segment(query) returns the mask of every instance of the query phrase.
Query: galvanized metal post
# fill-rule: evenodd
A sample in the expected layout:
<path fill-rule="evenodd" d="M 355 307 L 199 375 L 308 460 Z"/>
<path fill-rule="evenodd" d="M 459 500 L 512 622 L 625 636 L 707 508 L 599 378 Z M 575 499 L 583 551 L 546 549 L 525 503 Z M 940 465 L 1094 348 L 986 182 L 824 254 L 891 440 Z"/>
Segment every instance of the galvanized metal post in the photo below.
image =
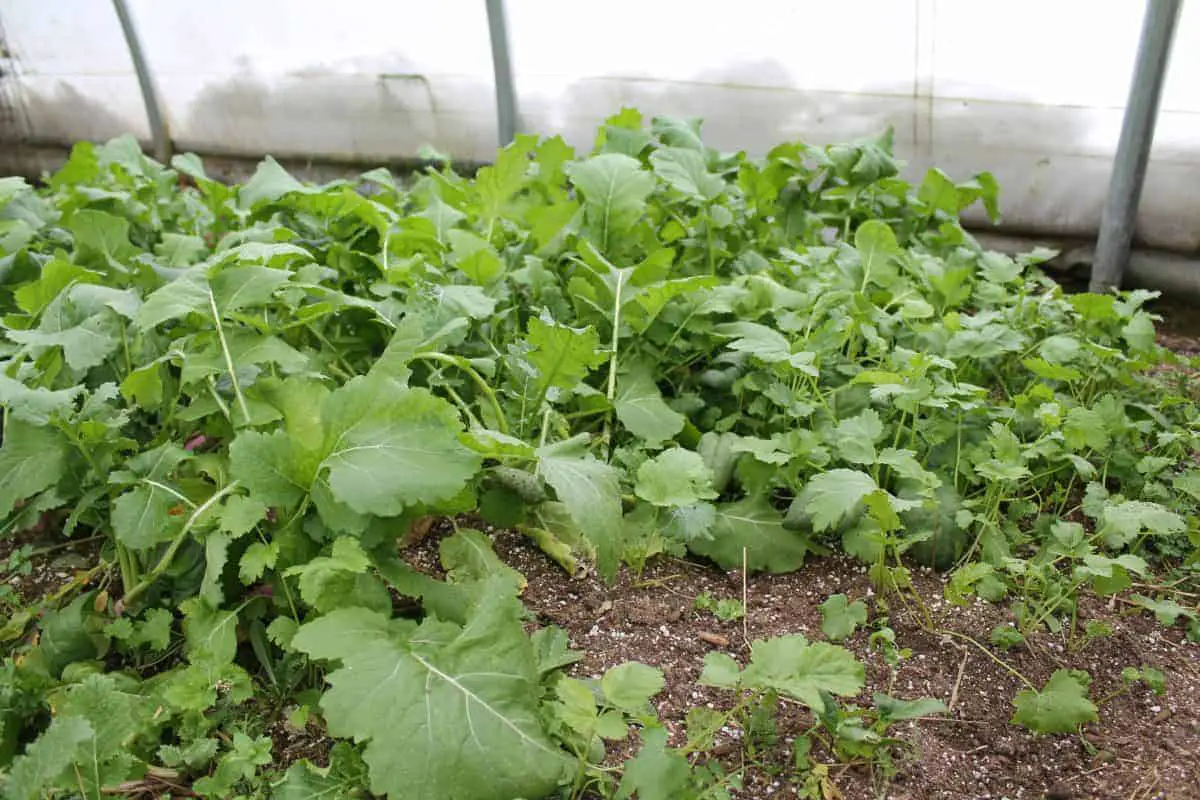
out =
<path fill-rule="evenodd" d="M 499 143 L 502 148 L 512 142 L 519 127 L 518 112 L 504 4 L 504 0 L 486 0 L 489 30 L 494 72 L 498 126 Z"/>
<path fill-rule="evenodd" d="M 164 164 L 168 163 L 171 156 L 171 143 L 165 120 L 153 80 L 132 15 L 125 0 L 113 0 L 113 5 L 119 20 L 136 73 L 146 110 L 151 135 L 155 158 Z"/>
<path fill-rule="evenodd" d="M 1119 288 L 1130 251 L 1136 227 L 1136 218 L 1153 138 L 1157 115 L 1169 60 L 1171 45 L 1183 0 L 1148 0 L 1130 90 L 1100 229 L 1089 289 L 1093 292 L 1105 292 L 1112 288 Z"/>

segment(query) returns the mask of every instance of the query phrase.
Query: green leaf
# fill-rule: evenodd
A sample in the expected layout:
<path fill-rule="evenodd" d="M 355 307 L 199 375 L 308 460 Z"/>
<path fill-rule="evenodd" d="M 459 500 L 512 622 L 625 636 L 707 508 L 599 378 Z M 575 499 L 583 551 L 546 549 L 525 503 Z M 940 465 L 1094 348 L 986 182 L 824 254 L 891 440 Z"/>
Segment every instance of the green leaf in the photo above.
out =
<path fill-rule="evenodd" d="M 712 487 L 712 474 L 702 457 L 695 452 L 678 448 L 672 448 L 643 463 L 638 469 L 635 494 L 654 505 L 664 507 L 678 507 L 691 506 L 699 500 L 709 500 L 717 498 L 718 494 Z"/>
<path fill-rule="evenodd" d="M 224 269 L 211 278 L 210 283 L 213 299 L 223 315 L 244 308 L 268 304 L 280 288 L 289 283 L 291 276 L 289 271 L 259 266 L 237 266 Z"/>
<path fill-rule="evenodd" d="M 602 252 L 609 252 L 619 238 L 627 232 L 644 212 L 647 198 L 656 186 L 654 176 L 643 169 L 637 160 L 627 155 L 615 153 L 606 153 L 568 164 L 565 170 L 572 184 L 584 197 L 584 211 L 589 236 Z"/>
<path fill-rule="evenodd" d="M 858 626 L 863 625 L 867 622 L 867 608 L 865 603 L 861 600 L 850 602 L 845 594 L 830 595 L 819 607 L 822 618 L 822 631 L 830 640 L 839 641 L 851 635 Z"/>
<path fill-rule="evenodd" d="M 46 427 L 36 427 L 18 418 L 7 420 L 0 452 L 0 518 L 8 517 L 18 502 L 52 487 L 64 476 L 68 461 L 69 445 L 56 430 Z"/>
<path fill-rule="evenodd" d="M 947 706 L 942 701 L 928 697 L 911 700 L 904 700 L 880 693 L 875 693 L 872 698 L 881 718 L 885 719 L 890 723 L 939 714 L 949 713 Z"/>
<path fill-rule="evenodd" d="M 346 742 L 339 742 L 333 745 L 327 767 L 317 767 L 306 759 L 294 763 L 285 774 L 283 781 L 274 788 L 271 796 L 276 800 L 349 800 L 365 797 L 365 786 L 368 779 L 365 765 L 354 746 Z"/>
<path fill-rule="evenodd" d="M 797 699 L 812 708 L 821 708 L 820 692 L 841 696 L 852 696 L 861 690 L 865 682 L 865 667 L 849 651 L 841 647 L 820 642 L 811 644 L 799 634 L 778 637 L 753 643 L 751 661 L 742 674 L 742 683 L 751 688 L 765 689 L 770 688 Z"/>
<path fill-rule="evenodd" d="M 129 236 L 129 224 L 127 220 L 98 210 L 82 209 L 72 215 L 70 225 L 77 248 L 85 252 L 91 251 L 101 256 L 108 265 L 122 272 L 130 272 L 127 262 L 140 251 L 130 243 Z"/>
<path fill-rule="evenodd" d="M 248 585 L 260 579 L 267 569 L 275 568 L 280 552 L 279 543 L 273 541 L 268 543 L 254 542 L 243 552 L 239 562 L 239 578 L 244 585 Z"/>
<path fill-rule="evenodd" d="M 314 658 L 339 661 L 341 665 L 326 676 L 332 686 L 320 701 L 331 735 L 364 741 L 373 792 L 418 800 L 502 800 L 549 795 L 562 777 L 569 762 L 544 730 L 539 711 L 540 694 L 533 648 L 521 629 L 521 603 L 499 588 L 481 599 L 464 628 L 429 619 L 417 627 L 397 624 L 367 609 L 340 609 L 301 627 L 291 645 Z"/>
<path fill-rule="evenodd" d="M 358 513 L 392 517 L 417 504 L 434 505 L 457 495 L 480 468 L 481 459 L 458 440 L 462 427 L 452 406 L 424 389 L 402 388 L 390 380 L 364 377 L 355 378 L 330 396 L 325 408 L 328 426 L 326 455 L 321 463 L 334 497 Z"/>
<path fill-rule="evenodd" d="M 894 232 L 886 223 L 880 220 L 867 220 L 855 231 L 854 244 L 861 258 L 864 272 L 864 285 L 869 279 L 886 273 L 886 269 L 901 251 Z"/>
<path fill-rule="evenodd" d="M 537 449 L 538 474 L 552 487 L 572 519 L 595 549 L 598 569 L 606 579 L 611 580 L 616 574 L 621 546 L 622 512 L 618 474 L 614 468 L 594 458 L 586 449 L 588 436 L 586 434 Z"/>
<path fill-rule="evenodd" d="M 303 189 L 303 185 L 292 176 L 271 156 L 267 156 L 258 166 L 251 179 L 238 189 L 238 203 L 243 208 L 252 208 L 262 202 L 274 201 L 291 192 Z"/>
<path fill-rule="evenodd" d="M 204 269 L 200 267 L 193 267 L 179 277 L 148 295 L 140 308 L 134 321 L 137 328 L 143 331 L 149 330 L 167 321 L 181 318 L 190 313 L 207 310 L 209 306 L 209 289 Z"/>
<path fill-rule="evenodd" d="M 818 474 L 805 486 L 804 495 L 808 498 L 804 509 L 811 516 L 814 529 L 818 532 L 831 529 L 852 513 L 860 502 L 869 494 L 877 490 L 878 486 L 870 475 L 859 471 L 839 468 Z"/>
<path fill-rule="evenodd" d="M 538 371 L 536 390 L 542 396 L 549 388 L 572 389 L 588 375 L 590 371 L 605 360 L 605 355 L 599 351 L 599 339 L 594 329 L 590 327 L 579 329 L 561 325 L 549 319 L 529 318 L 527 341 L 534 349 L 525 356 Z"/>
<path fill-rule="evenodd" d="M 724 191 L 725 184 L 720 177 L 709 172 L 703 153 L 696 150 L 676 147 L 662 147 L 651 153 L 650 161 L 655 174 L 678 191 L 693 198 L 705 201 L 714 199 Z"/>
<path fill-rule="evenodd" d="M 1098 720 L 1097 708 L 1088 698 L 1087 686 L 1070 670 L 1060 669 L 1055 671 L 1042 690 L 1026 689 L 1019 692 L 1013 702 L 1017 709 L 1010 722 L 1023 726 L 1036 733 L 1070 733 L 1076 731 L 1080 725 Z"/>
<path fill-rule="evenodd" d="M 238 621 L 238 611 L 214 608 L 201 598 L 191 598 L 180 605 L 185 617 L 183 625 L 188 660 L 194 664 L 224 665 L 233 661 L 237 646 L 236 632 Z"/>
<path fill-rule="evenodd" d="M 644 710 L 651 698 L 663 690 L 666 682 L 661 670 L 636 662 L 627 662 L 608 669 L 601 679 L 601 687 L 607 704 L 632 714 L 637 714 Z"/>
<path fill-rule="evenodd" d="M 266 434 L 256 431 L 244 431 L 235 438 L 230 447 L 230 473 L 248 489 L 255 500 L 264 506 L 289 509 L 297 505 L 307 492 L 312 476 L 304 473 L 302 460 L 291 438 L 283 431 Z"/>
<path fill-rule="evenodd" d="M 7 796 L 13 800 L 39 800 L 47 795 L 47 789 L 61 786 L 55 779 L 72 764 L 79 746 L 93 737 L 93 728 L 87 720 L 80 717 L 62 717 L 54 720 L 46 731 L 28 747 L 25 754 L 14 759 L 6 788 Z"/>
<path fill-rule="evenodd" d="M 1142 535 L 1163 536 L 1182 533 L 1187 530 L 1187 523 L 1182 517 L 1158 504 L 1144 501 L 1126 501 L 1119 503 L 1105 505 L 1098 532 L 1110 548 L 1124 547 Z"/>
<path fill-rule="evenodd" d="M 840 422 L 834 430 L 835 441 L 840 456 L 847 462 L 855 464 L 873 464 L 876 459 L 875 443 L 883 436 L 884 429 L 880 416 L 874 409 L 868 408 L 856 416 Z"/>
<path fill-rule="evenodd" d="M 672 409 L 666 404 L 650 370 L 644 369 L 618 377 L 614 408 L 618 419 L 630 433 L 641 438 L 650 446 L 671 439 L 683 430 L 687 420 L 683 415 Z"/>
<path fill-rule="evenodd" d="M 746 567 L 751 572 L 765 571 L 779 573 L 794 571 L 802 565 L 809 552 L 821 552 L 804 534 L 784 529 L 782 516 L 770 504 L 764 496 L 754 496 L 732 503 L 718 505 L 709 537 L 690 540 L 687 545 L 695 554 L 710 558 L 724 569 L 742 568 L 744 549 Z"/>
<path fill-rule="evenodd" d="M 616 796 L 617 800 L 626 800 L 636 795 L 639 800 L 678 800 L 692 796 L 691 791 L 692 767 L 683 752 L 666 746 L 668 732 L 660 727 L 644 728 L 641 735 L 643 744 L 637 756 L 626 762 Z"/>
<path fill-rule="evenodd" d="M 147 549 L 174 538 L 183 523 L 182 515 L 172 514 L 172 510 L 181 504 L 178 494 L 171 491 L 162 483 L 155 482 L 139 485 L 119 496 L 112 504 L 111 520 L 113 531 L 120 542 L 126 546 L 138 550 Z"/>

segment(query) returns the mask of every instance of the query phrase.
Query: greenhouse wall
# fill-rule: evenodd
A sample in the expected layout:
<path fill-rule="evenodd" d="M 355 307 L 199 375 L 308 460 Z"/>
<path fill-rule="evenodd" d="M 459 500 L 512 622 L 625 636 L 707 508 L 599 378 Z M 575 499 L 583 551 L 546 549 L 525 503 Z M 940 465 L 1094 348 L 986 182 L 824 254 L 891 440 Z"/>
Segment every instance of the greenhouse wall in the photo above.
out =
<path fill-rule="evenodd" d="M 507 15 L 522 131 L 562 135 L 575 146 L 589 146 L 597 122 L 626 104 L 650 114 L 702 117 L 711 146 L 760 153 L 785 138 L 825 143 L 895 130 L 896 149 L 914 175 L 935 164 L 957 178 L 990 169 L 1001 183 L 1004 225 L 1008 230 L 1045 235 L 1093 236 L 1098 228 L 1130 79 L 1144 4 L 1068 0 L 989 2 L 973 0 L 843 0 L 839 2 L 610 0 L 601 7 L 545 0 L 510 0 Z M 284 0 L 129 1 L 175 150 L 255 159 L 267 153 L 319 163 L 374 165 L 412 159 L 426 144 L 465 163 L 489 160 L 497 144 L 497 122 L 486 5 L 477 1 L 403 2 Z M 0 0 L 0 171 L 20 170 L 22 152 L 63 153 L 70 142 L 131 133 L 149 143 L 148 115 L 113 4 L 99 0 Z M 1140 212 L 1139 238 L 1145 245 L 1190 253 L 1200 247 L 1200 92 L 1200 10 L 1188 3 L 1180 21 Z"/>

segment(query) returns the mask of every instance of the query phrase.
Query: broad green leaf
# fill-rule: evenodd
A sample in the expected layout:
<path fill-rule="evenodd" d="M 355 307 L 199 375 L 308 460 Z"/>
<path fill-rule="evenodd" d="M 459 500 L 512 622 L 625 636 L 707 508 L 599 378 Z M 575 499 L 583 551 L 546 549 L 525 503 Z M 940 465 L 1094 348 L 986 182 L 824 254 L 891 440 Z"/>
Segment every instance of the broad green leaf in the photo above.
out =
<path fill-rule="evenodd" d="M 277 200 L 291 192 L 303 189 L 302 184 L 292 176 L 271 156 L 267 156 L 258 166 L 251 179 L 241 186 L 238 191 L 238 203 L 243 208 L 249 209 L 262 202 L 269 202 Z"/>
<path fill-rule="evenodd" d="M 611 668 L 605 672 L 601 680 L 601 687 L 607 704 L 627 712 L 636 714 L 644 709 L 652 697 L 661 692 L 665 685 L 665 680 L 661 670 L 636 662 L 627 662 Z"/>
<path fill-rule="evenodd" d="M 295 507 L 307 492 L 314 476 L 303 471 L 301 454 L 284 431 L 267 434 L 256 431 L 242 431 L 230 445 L 230 474 L 250 491 L 253 499 L 266 506 L 287 509 Z"/>
<path fill-rule="evenodd" d="M 695 452 L 678 448 L 672 448 L 643 463 L 638 469 L 635 494 L 654 505 L 668 508 L 690 506 L 700 500 L 715 500 L 719 495 L 712 487 L 712 474 L 702 457 Z"/>
<path fill-rule="evenodd" d="M 18 418 L 7 421 L 0 453 L 0 518 L 8 517 L 17 503 L 54 486 L 65 475 L 70 446 L 60 433 L 49 427 L 36 427 Z"/>
<path fill-rule="evenodd" d="M 501 589 L 482 599 L 464 628 L 429 619 L 408 635 L 385 617 L 364 609 L 342 608 L 302 626 L 291 645 L 314 658 L 341 662 L 326 676 L 331 686 L 320 702 L 331 734 L 367 743 L 364 753 L 373 792 L 418 800 L 496 800 L 547 796 L 564 776 L 569 761 L 544 730 L 540 712 L 540 693 L 533 650 L 521 627 L 521 603 Z"/>
<path fill-rule="evenodd" d="M 587 436 L 585 435 L 539 448 L 537 452 L 537 472 L 553 489 L 572 519 L 595 549 L 598 569 L 607 580 L 611 580 L 616 574 L 621 546 L 622 507 L 620 498 L 619 475 L 614 468 L 598 460 L 586 450 Z"/>
<path fill-rule="evenodd" d="M 549 388 L 572 389 L 596 367 L 605 360 L 605 355 L 599 349 L 599 339 L 594 329 L 590 327 L 579 329 L 561 325 L 551 320 L 531 318 L 529 322 L 527 340 L 534 348 L 526 357 L 538 370 L 536 389 L 539 396 L 544 395 Z"/>
<path fill-rule="evenodd" d="M 224 314 L 253 306 L 264 305 L 270 302 L 276 292 L 290 281 L 291 275 L 290 271 L 259 266 L 236 266 L 222 270 L 210 279 L 211 290 L 218 309 Z"/>
<path fill-rule="evenodd" d="M 155 327 L 167 321 L 181 318 L 191 313 L 209 309 L 209 290 L 203 267 L 193 267 L 179 277 L 147 296 L 135 319 L 135 326 L 144 331 Z"/>
<path fill-rule="evenodd" d="M 530 163 L 526 150 L 515 142 L 498 151 L 495 163 L 479 169 L 476 176 L 475 187 L 480 199 L 480 214 L 483 221 L 489 225 L 496 219 L 504 215 L 510 200 L 523 186 Z"/>
<path fill-rule="evenodd" d="M 854 244 L 861 257 L 864 274 L 864 286 L 870 279 L 875 278 L 877 283 L 880 276 L 886 273 L 892 262 L 901 251 L 894 232 L 886 223 L 880 220 L 869 220 L 860 225 L 855 233 Z"/>
<path fill-rule="evenodd" d="M 317 767 L 305 758 L 293 764 L 285 774 L 281 783 L 273 787 L 272 797 L 276 800 L 352 800 L 365 797 L 365 788 L 368 778 L 365 765 L 354 746 L 348 742 L 338 742 L 332 747 L 328 767 Z"/>
<path fill-rule="evenodd" d="M 821 642 L 811 643 L 802 635 L 793 634 L 752 642 L 750 663 L 742 673 L 740 680 L 743 686 L 753 689 L 772 689 L 795 699 L 812 708 L 823 708 L 820 693 L 825 692 L 839 696 L 853 696 L 861 690 L 865 682 L 865 667 L 851 652 L 842 647 Z"/>
<path fill-rule="evenodd" d="M 9 418 L 38 426 L 45 426 L 53 415 L 67 415 L 73 408 L 76 400 L 85 389 L 81 386 L 68 389 L 54 390 L 43 388 L 30 388 L 20 381 L 15 380 L 0 372 L 0 404 L 7 409 Z M 5 365 L 0 362 L 0 369 Z"/>
<path fill-rule="evenodd" d="M 803 496 L 807 498 L 805 510 L 811 517 L 814 529 L 819 532 L 834 528 L 844 519 L 853 513 L 860 502 L 870 493 L 879 489 L 871 475 L 859 471 L 839 468 L 818 474 L 805 487 Z"/>
<path fill-rule="evenodd" d="M 677 800 L 691 796 L 692 766 L 683 752 L 667 746 L 667 731 L 660 727 L 652 727 L 642 730 L 642 747 L 637 756 L 626 762 L 616 796 L 617 800 L 626 800 L 636 795 L 639 800 Z"/>
<path fill-rule="evenodd" d="M 1142 535 L 1163 536 L 1181 533 L 1187 529 L 1187 522 L 1177 514 L 1156 503 L 1141 501 L 1126 501 L 1120 503 L 1107 505 L 1104 510 L 1099 531 L 1106 544 L 1112 548 L 1124 547 Z"/>
<path fill-rule="evenodd" d="M 187 659 L 193 664 L 208 664 L 216 666 L 232 662 L 237 646 L 236 631 L 238 623 L 238 611 L 234 609 L 224 609 L 214 608 L 201 598 L 192 598 L 182 603 L 180 607 L 184 614 L 183 628 L 186 644 Z"/>
<path fill-rule="evenodd" d="M 664 147 L 656 150 L 650 154 L 650 161 L 655 174 L 681 193 L 702 201 L 713 200 L 725 190 L 725 184 L 720 177 L 709 172 L 703 153 L 696 150 L 677 147 Z"/>
<path fill-rule="evenodd" d="M 113 531 L 120 542 L 126 546 L 138 550 L 147 549 L 174 538 L 182 526 L 184 519 L 182 512 L 185 508 L 177 494 L 161 483 L 155 481 L 141 484 L 122 494 L 113 501 L 111 516 Z M 177 506 L 179 511 L 173 514 Z"/>
<path fill-rule="evenodd" d="M 882 437 L 884 430 L 880 415 L 873 408 L 868 408 L 856 416 L 842 421 L 834 428 L 834 442 L 842 459 L 852 464 L 873 464 L 876 460 L 875 443 Z"/>
<path fill-rule="evenodd" d="M 82 209 L 72 215 L 70 225 L 77 247 L 85 252 L 90 251 L 100 255 L 108 265 L 122 272 L 131 272 L 128 261 L 140 251 L 130 243 L 129 236 L 129 224 L 127 220 L 98 210 Z"/>
<path fill-rule="evenodd" d="M 821 551 L 805 534 L 784 529 L 782 516 L 762 496 L 754 496 L 732 503 L 718 505 L 708 538 L 695 539 L 688 542 L 688 547 L 696 554 L 710 558 L 724 569 L 742 568 L 745 555 L 745 565 L 750 572 L 766 571 L 776 573 L 790 572 L 800 567 L 810 552 Z"/>
<path fill-rule="evenodd" d="M 1098 720 L 1097 708 L 1088 698 L 1087 686 L 1071 670 L 1060 669 L 1055 671 L 1048 682 L 1041 690 L 1025 689 L 1019 692 L 1013 702 L 1017 710 L 1011 719 L 1011 723 L 1021 725 L 1036 733 L 1070 733 L 1076 731 L 1080 725 Z"/>
<path fill-rule="evenodd" d="M 476 473 L 482 460 L 457 439 L 462 427 L 452 406 L 424 389 L 401 388 L 387 379 L 356 378 L 331 395 L 325 407 L 327 427 L 326 454 L 321 464 L 334 497 L 358 513 L 392 517 L 417 504 L 433 505 L 455 496 Z"/>
<path fill-rule="evenodd" d="M 867 608 L 865 603 L 861 600 L 850 602 L 845 594 L 840 593 L 829 596 L 819 607 L 822 618 L 821 630 L 830 640 L 839 641 L 851 635 L 857 627 L 867 622 Z"/>
<path fill-rule="evenodd" d="M 643 369 L 632 373 L 618 376 L 614 408 L 618 419 L 626 429 L 652 446 L 672 438 L 684 429 L 686 418 L 666 404 L 650 370 Z"/>
<path fill-rule="evenodd" d="M 38 800 L 50 794 L 47 790 L 61 786 L 55 779 L 69 768 L 74 760 L 79 746 L 93 737 L 93 728 L 86 719 L 79 717 L 62 717 L 54 720 L 46 731 L 28 747 L 25 753 L 14 760 L 9 775 L 5 795 L 13 800 Z"/>
<path fill-rule="evenodd" d="M 644 212 L 647 198 L 656 186 L 654 176 L 642 168 L 638 161 L 625 154 L 606 153 L 566 165 L 565 171 L 574 187 L 582 193 L 589 235 L 602 252 L 609 252 L 619 238 L 627 232 Z"/>

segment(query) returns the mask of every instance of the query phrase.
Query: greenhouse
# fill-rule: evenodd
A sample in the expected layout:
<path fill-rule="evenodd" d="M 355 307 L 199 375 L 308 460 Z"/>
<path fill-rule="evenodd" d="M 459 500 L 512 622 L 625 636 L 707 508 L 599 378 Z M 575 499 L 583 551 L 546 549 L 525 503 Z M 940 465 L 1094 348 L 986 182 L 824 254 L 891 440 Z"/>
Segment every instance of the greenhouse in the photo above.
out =
<path fill-rule="evenodd" d="M 1200 10 L 1176 0 L 1119 3 L 842 0 L 838 2 L 506 2 L 0 0 L 0 797 L 484 800 L 1194 799 L 1200 785 L 1200 92 Z"/>

